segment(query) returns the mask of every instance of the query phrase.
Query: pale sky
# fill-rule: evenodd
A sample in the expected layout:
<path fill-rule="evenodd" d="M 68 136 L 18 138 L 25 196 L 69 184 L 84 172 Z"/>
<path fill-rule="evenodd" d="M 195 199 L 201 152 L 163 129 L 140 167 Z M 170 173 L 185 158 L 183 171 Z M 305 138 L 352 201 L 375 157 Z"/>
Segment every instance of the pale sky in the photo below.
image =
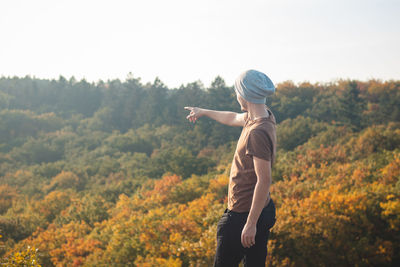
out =
<path fill-rule="evenodd" d="M 305 81 L 326 83 L 339 78 L 364 80 L 375 79 L 400 79 L 400 0 L 263 0 L 202 0 L 198 1 L 184 0 L 101 1 L 75 0 L 62 1 L 52 0 L 0 0 L 0 76 L 20 76 L 30 75 L 39 78 L 58 79 L 60 74 L 69 79 L 72 75 L 77 79 L 85 78 L 88 82 L 118 78 L 124 81 L 130 71 L 144 83 L 153 82 L 157 76 L 171 89 L 200 79 L 207 87 L 218 74 L 231 86 L 241 72 L 248 69 L 255 69 L 266 73 L 274 83 L 291 80 L 297 83 Z"/>

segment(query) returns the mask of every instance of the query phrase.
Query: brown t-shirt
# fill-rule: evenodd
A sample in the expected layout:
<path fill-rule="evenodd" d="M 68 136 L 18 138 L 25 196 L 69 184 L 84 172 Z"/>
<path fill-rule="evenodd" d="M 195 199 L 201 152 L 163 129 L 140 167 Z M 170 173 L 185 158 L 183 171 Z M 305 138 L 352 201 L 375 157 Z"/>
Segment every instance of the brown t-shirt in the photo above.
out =
<path fill-rule="evenodd" d="M 253 160 L 253 155 L 266 160 L 271 161 L 271 168 L 275 161 L 276 147 L 276 122 L 275 117 L 271 111 L 267 108 L 269 116 L 251 120 L 248 115 L 246 115 L 245 124 L 240 135 L 232 163 L 230 173 L 228 193 L 228 209 L 238 212 L 249 212 L 251 207 L 254 189 L 257 182 L 257 176 L 255 172 Z"/>

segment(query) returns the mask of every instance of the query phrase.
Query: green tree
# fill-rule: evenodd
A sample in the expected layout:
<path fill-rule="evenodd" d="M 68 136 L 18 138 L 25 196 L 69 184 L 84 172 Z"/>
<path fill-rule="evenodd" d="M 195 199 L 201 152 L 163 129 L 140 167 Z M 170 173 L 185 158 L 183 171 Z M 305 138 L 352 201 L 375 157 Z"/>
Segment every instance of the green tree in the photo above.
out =
<path fill-rule="evenodd" d="M 351 127 L 355 130 L 360 130 L 362 126 L 362 113 L 365 107 L 365 101 L 360 96 L 360 90 L 358 85 L 356 81 L 350 81 L 344 89 L 338 99 L 337 114 L 338 120 L 343 122 Z"/>

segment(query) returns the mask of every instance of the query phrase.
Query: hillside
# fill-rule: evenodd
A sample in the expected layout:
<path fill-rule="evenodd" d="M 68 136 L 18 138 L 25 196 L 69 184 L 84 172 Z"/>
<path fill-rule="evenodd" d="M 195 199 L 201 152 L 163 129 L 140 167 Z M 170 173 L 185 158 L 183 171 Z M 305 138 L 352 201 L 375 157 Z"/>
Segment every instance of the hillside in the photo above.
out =
<path fill-rule="evenodd" d="M 216 224 L 226 205 L 227 189 L 231 160 L 241 128 L 221 125 L 207 118 L 202 118 L 194 125 L 187 121 L 184 106 L 197 106 L 211 109 L 240 111 L 233 88 L 226 85 L 222 78 L 217 77 L 208 89 L 198 82 L 170 89 L 157 79 L 151 84 L 141 84 L 139 79 L 116 80 L 91 84 L 73 79 L 41 80 L 32 78 L 2 77 L 0 81 L 0 254 L 4 262 L 18 259 L 15 253 L 26 251 L 43 266 L 98 266 L 102 265 L 145 266 L 210 266 L 213 260 L 216 242 Z M 329 84 L 294 84 L 289 81 L 278 85 L 276 94 L 266 101 L 277 118 L 278 153 L 273 172 L 272 196 L 277 207 L 277 221 L 270 236 L 267 261 L 272 266 L 393 266 L 400 265 L 400 81 L 340 81 Z M 35 247 L 38 251 L 27 250 L 28 246 Z"/>

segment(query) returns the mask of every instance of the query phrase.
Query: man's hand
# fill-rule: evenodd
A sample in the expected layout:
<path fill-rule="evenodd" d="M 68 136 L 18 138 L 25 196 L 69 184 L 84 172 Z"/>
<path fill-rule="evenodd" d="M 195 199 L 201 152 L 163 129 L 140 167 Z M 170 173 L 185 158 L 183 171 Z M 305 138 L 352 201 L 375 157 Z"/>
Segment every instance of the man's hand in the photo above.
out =
<path fill-rule="evenodd" d="M 196 122 L 196 120 L 202 116 L 203 116 L 202 109 L 197 107 L 184 107 L 184 109 L 190 110 L 190 114 L 186 117 L 188 120 L 194 123 Z"/>
<path fill-rule="evenodd" d="M 250 247 L 255 244 L 256 226 L 255 224 L 250 224 L 246 223 L 242 231 L 241 236 L 241 242 L 243 246 L 243 247 L 247 248 Z"/>

